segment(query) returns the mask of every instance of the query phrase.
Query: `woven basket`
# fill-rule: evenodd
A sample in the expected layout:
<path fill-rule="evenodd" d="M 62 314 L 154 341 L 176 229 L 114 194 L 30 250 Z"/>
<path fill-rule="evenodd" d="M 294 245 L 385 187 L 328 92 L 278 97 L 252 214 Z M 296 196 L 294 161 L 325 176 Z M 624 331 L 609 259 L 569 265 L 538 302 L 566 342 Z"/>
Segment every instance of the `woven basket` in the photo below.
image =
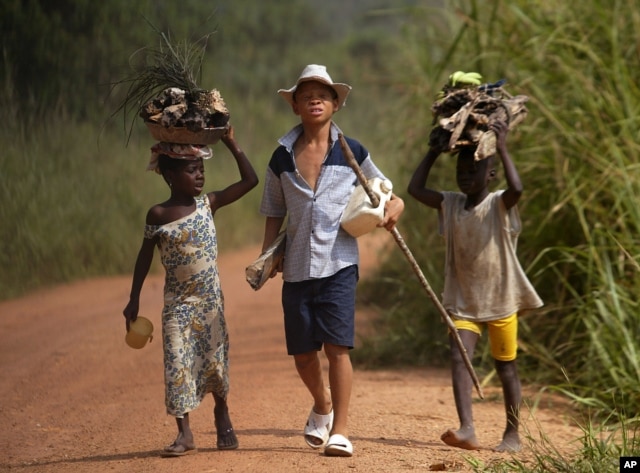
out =
<path fill-rule="evenodd" d="M 171 127 L 167 128 L 159 124 L 147 121 L 145 123 L 154 139 L 165 142 L 184 144 L 193 144 L 204 145 L 217 143 L 227 130 L 227 127 L 223 127 L 209 128 L 196 132 L 191 131 L 184 127 Z"/>

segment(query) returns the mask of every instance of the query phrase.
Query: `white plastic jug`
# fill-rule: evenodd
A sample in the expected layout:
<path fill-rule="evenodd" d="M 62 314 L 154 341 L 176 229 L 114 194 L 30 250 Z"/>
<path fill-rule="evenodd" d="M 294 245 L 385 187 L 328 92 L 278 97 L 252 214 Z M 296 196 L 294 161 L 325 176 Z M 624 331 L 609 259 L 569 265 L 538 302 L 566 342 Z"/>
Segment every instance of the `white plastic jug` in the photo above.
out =
<path fill-rule="evenodd" d="M 391 181 L 382 179 L 378 177 L 374 177 L 367 181 L 369 186 L 375 195 L 379 198 L 380 202 L 377 207 L 373 207 L 372 203 L 362 185 L 358 185 L 354 190 L 346 207 L 341 218 L 341 227 L 352 236 L 356 238 L 373 230 L 381 223 L 384 217 L 384 210 L 385 204 L 391 197 L 393 187 Z"/>

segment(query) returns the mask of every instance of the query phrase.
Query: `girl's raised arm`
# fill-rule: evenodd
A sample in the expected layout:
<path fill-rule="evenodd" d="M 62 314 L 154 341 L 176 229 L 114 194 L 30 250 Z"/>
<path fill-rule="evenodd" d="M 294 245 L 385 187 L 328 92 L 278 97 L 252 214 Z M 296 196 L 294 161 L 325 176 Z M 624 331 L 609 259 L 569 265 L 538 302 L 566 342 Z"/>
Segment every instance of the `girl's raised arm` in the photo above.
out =
<path fill-rule="evenodd" d="M 208 194 L 212 210 L 212 212 L 239 199 L 247 193 L 257 185 L 259 181 L 258 177 L 253 167 L 243 151 L 239 147 L 234 138 L 234 131 L 231 125 L 222 138 L 222 140 L 230 151 L 236 160 L 240 174 L 240 180 L 234 183 L 222 190 L 212 192 Z"/>

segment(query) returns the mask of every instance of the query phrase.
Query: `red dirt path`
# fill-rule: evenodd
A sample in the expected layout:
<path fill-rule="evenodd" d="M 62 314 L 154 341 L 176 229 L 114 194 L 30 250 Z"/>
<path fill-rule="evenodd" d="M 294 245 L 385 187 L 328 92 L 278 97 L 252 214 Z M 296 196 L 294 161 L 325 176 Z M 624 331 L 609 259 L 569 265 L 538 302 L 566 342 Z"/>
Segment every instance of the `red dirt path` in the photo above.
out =
<path fill-rule="evenodd" d="M 236 451 L 216 451 L 211 397 L 190 416 L 199 451 L 196 455 L 167 459 L 158 457 L 160 449 L 175 438 L 175 422 L 164 410 L 161 342 L 156 339 L 141 350 L 133 350 L 124 343 L 124 321 L 121 312 L 128 299 L 130 276 L 83 281 L 0 303 L 0 366 L 3 380 L 0 386 L 0 413 L 5 425 L 0 431 L 0 470 L 19 473 L 60 472 L 308 472 L 383 472 L 444 470 L 449 471 L 473 471 L 463 459 L 471 456 L 486 464 L 495 459 L 509 459 L 509 455 L 486 450 L 471 452 L 450 448 L 439 441 L 440 434 L 457 423 L 447 370 L 417 369 L 355 372 L 349 424 L 356 454 L 351 458 L 328 458 L 306 446 L 301 433 L 311 401 L 285 352 L 280 303 L 280 277 L 270 281 L 257 293 L 244 280 L 244 267 L 257 256 L 257 247 L 220 255 L 219 261 L 231 342 L 231 375 L 230 412 L 241 447 Z M 525 409 L 525 424 L 537 438 L 540 430 L 562 451 L 581 434 L 560 404 L 544 398 L 533 415 Z M 474 404 L 479 439 L 490 447 L 498 444 L 504 425 L 504 414 L 498 390 L 485 387 L 486 400 Z M 141 311 L 158 329 L 162 300 L 162 275 L 149 277 L 142 292 Z M 362 277 L 366 277 L 382 244 L 391 244 L 391 236 L 361 239 Z M 527 448 L 517 456 L 525 460 L 531 451 Z M 361 325 L 367 312 L 358 312 Z"/>

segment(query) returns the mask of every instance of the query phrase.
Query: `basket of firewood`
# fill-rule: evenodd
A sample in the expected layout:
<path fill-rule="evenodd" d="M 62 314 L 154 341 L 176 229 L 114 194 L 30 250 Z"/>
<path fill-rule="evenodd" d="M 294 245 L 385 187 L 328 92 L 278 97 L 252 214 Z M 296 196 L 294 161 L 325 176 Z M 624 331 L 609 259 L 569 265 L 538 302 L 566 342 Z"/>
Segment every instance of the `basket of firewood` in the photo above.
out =
<path fill-rule="evenodd" d="M 216 88 L 210 91 L 198 90 L 189 94 L 185 90 L 175 87 L 164 90 L 156 97 L 142 107 L 139 114 L 143 119 L 152 137 L 158 141 L 187 144 L 215 144 L 225 132 L 230 116 L 223 99 Z"/>
<path fill-rule="evenodd" d="M 159 124 L 152 122 L 144 122 L 154 139 L 158 141 L 183 144 L 192 144 L 205 145 L 217 143 L 227 130 L 227 126 L 223 127 L 206 128 L 199 131 L 191 131 L 184 127 L 165 127 Z"/>
<path fill-rule="evenodd" d="M 126 114 L 134 109 L 142 119 L 154 140 L 173 143 L 206 145 L 216 143 L 227 131 L 230 114 L 220 93 L 217 89 L 206 90 L 197 84 L 195 77 L 200 75 L 208 35 L 195 43 L 173 43 L 165 33 L 160 33 L 160 46 L 156 48 L 144 48 L 132 56 L 131 62 L 132 74 L 118 84 L 128 83 L 129 87 L 125 97 L 117 111 L 123 110 Z"/>

